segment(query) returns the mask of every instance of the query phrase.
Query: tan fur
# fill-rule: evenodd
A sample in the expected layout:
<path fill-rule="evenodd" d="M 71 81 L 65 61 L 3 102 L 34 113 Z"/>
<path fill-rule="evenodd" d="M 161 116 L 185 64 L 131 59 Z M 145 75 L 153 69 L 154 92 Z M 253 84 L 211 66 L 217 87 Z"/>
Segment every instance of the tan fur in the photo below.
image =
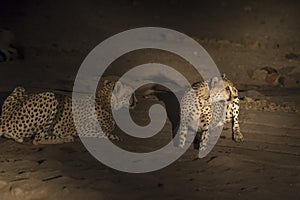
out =
<path fill-rule="evenodd" d="M 13 139 L 18 142 L 23 142 L 26 138 L 33 139 L 33 144 L 55 144 L 74 141 L 74 137 L 77 136 L 77 131 L 75 127 L 72 110 L 72 101 L 71 97 L 59 95 L 51 92 L 46 92 L 28 95 L 26 94 L 25 89 L 21 87 L 17 87 L 6 99 L 2 107 L 2 112 L 0 124 L 0 135 Z M 106 81 L 103 88 L 97 92 L 95 101 L 96 103 L 95 107 L 97 119 L 101 126 L 103 133 L 96 133 L 89 127 L 90 125 L 89 121 L 92 114 L 90 110 L 78 108 L 79 112 L 79 119 L 82 126 L 78 127 L 83 137 L 103 137 L 115 140 L 120 140 L 116 135 L 111 134 L 115 127 L 115 122 L 113 119 L 111 108 L 111 97 L 119 94 L 118 93 L 114 94 L 112 92 L 116 82 Z M 132 92 L 128 86 L 124 86 L 120 92 L 122 92 L 123 96 L 119 95 L 118 98 L 113 98 L 113 105 L 118 105 L 114 107 L 130 106 L 129 99 L 132 98 L 137 99 L 131 96 L 130 92 Z M 86 98 L 78 99 L 74 100 L 80 105 L 84 105 L 90 102 L 92 100 L 89 96 Z M 126 89 L 129 93 L 122 91 Z"/>

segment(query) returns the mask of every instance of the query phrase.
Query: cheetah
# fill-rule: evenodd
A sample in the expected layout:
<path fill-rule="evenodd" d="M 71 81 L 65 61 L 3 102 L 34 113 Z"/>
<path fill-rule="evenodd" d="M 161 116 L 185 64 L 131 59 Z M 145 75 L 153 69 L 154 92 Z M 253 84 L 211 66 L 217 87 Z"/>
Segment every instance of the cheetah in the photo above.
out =
<path fill-rule="evenodd" d="M 33 140 L 33 144 L 59 144 L 67 142 L 73 142 L 75 137 L 78 136 L 75 125 L 72 109 L 72 98 L 68 96 L 56 94 L 52 92 L 44 92 L 28 95 L 23 87 L 16 87 L 13 91 L 5 100 L 2 107 L 2 112 L 0 120 L 0 136 L 13 139 L 18 142 L 22 142 L 29 139 Z M 133 108 L 137 101 L 132 88 L 119 82 L 105 80 L 103 88 L 96 93 L 95 98 L 95 108 L 98 122 L 101 126 L 103 133 L 95 133 L 89 129 L 89 121 L 91 118 L 91 111 L 85 109 L 79 110 L 80 121 L 83 126 L 78 127 L 81 133 L 85 133 L 81 137 L 102 137 L 114 140 L 120 140 L 116 135 L 111 134 L 115 127 L 115 122 L 112 115 L 112 109 L 119 109 L 123 107 Z M 92 95 L 85 98 L 75 99 L 76 103 L 83 105 L 92 102 Z"/>
<path fill-rule="evenodd" d="M 185 144 L 188 130 L 191 129 L 197 132 L 194 142 L 195 148 L 201 151 L 206 149 L 209 136 L 209 127 L 211 131 L 215 127 L 223 125 L 225 123 L 232 122 L 232 137 L 235 142 L 243 142 L 243 136 L 240 131 L 239 120 L 239 105 L 238 90 L 234 87 L 233 83 L 226 78 L 224 73 L 221 77 L 214 77 L 209 81 L 195 82 L 192 86 L 184 95 L 181 101 L 181 111 L 180 115 L 181 119 L 181 123 L 179 129 L 179 147 L 183 148 Z M 192 122 L 196 123 L 194 126 Z M 211 89 L 209 92 L 209 86 Z M 212 107 L 214 108 L 212 113 Z"/>

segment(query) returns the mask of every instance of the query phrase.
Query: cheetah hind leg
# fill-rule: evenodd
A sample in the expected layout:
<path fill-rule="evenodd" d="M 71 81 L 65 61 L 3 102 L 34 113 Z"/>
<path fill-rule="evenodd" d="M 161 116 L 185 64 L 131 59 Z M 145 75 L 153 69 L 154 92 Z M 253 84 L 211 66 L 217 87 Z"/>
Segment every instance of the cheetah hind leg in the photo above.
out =
<path fill-rule="evenodd" d="M 59 136 L 55 134 L 51 135 L 49 135 L 49 129 L 51 125 L 51 122 L 50 124 L 46 126 L 37 133 L 34 138 L 33 143 L 34 145 L 43 144 L 60 144 L 65 143 L 74 142 L 74 136 L 70 135 L 67 135 Z"/>
<path fill-rule="evenodd" d="M 34 145 L 43 144 L 59 144 L 71 142 L 74 142 L 74 137 L 70 135 L 66 136 L 65 136 L 62 138 L 59 137 L 55 135 L 48 135 L 48 133 L 43 131 L 40 131 L 40 132 L 36 134 L 34 139 L 33 142 Z"/>

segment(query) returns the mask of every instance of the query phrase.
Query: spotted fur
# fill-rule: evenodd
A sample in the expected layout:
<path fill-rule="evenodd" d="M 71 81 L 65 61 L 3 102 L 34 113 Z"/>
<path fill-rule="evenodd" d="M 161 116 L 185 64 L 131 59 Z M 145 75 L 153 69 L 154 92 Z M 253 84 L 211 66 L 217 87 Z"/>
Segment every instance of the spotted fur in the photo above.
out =
<path fill-rule="evenodd" d="M 67 142 L 72 142 L 77 135 L 77 131 L 75 128 L 74 120 L 72 110 L 72 101 L 71 97 L 56 94 L 52 92 L 45 92 L 28 95 L 23 87 L 17 87 L 6 99 L 2 107 L 2 112 L 0 120 L 0 135 L 13 139 L 18 142 L 22 142 L 26 139 L 32 139 L 34 144 L 57 144 Z M 77 109 L 81 126 L 77 127 L 80 131 L 82 137 L 103 137 L 115 140 L 120 140 L 117 136 L 112 134 L 112 132 L 115 128 L 115 122 L 112 115 L 111 105 L 113 105 L 113 109 L 117 108 L 118 109 L 124 106 L 129 107 L 133 107 L 136 102 L 135 94 L 131 95 L 133 91 L 130 87 L 123 85 L 119 82 L 109 81 L 105 81 L 103 88 L 96 93 L 95 106 L 97 119 L 101 126 L 103 133 L 96 133 L 91 129 L 89 121 L 91 118 L 92 114 L 91 110 L 81 108 Z M 79 105 L 85 105 L 93 100 L 91 96 L 88 96 L 84 98 L 75 99 L 75 102 Z"/>
<path fill-rule="evenodd" d="M 189 128 L 199 133 L 196 136 L 195 141 L 200 141 L 200 150 L 206 150 L 209 134 L 209 128 L 213 128 L 224 124 L 225 123 L 232 122 L 233 141 L 242 142 L 244 137 L 240 131 L 238 115 L 239 117 L 239 104 L 238 91 L 231 82 L 223 74 L 222 79 L 218 77 L 214 77 L 211 81 L 206 81 L 194 83 L 192 86 L 184 95 L 181 102 L 181 125 L 179 128 L 180 139 L 179 137 L 179 146 L 184 147 Z M 196 124 L 191 123 L 196 121 Z M 211 90 L 208 90 L 210 86 Z"/>

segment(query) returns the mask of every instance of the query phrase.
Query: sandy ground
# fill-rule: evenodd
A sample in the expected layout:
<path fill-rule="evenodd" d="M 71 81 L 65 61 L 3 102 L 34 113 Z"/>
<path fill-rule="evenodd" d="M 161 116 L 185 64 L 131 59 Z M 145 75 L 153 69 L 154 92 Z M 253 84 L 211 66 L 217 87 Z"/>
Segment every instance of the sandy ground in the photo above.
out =
<path fill-rule="evenodd" d="M 25 86 L 31 92 L 47 90 L 71 91 L 78 68 L 89 51 L 100 42 L 112 35 L 131 28 L 146 26 L 159 26 L 176 29 L 189 35 L 202 44 L 215 61 L 221 72 L 225 73 L 237 86 L 243 99 L 241 107 L 241 129 L 245 137 L 244 144 L 237 144 L 231 141 L 230 129 L 225 128 L 220 139 L 211 153 L 204 159 L 194 160 L 198 152 L 191 148 L 178 160 L 169 166 L 158 171 L 145 174 L 131 174 L 119 172 L 104 166 L 90 155 L 79 140 L 72 144 L 34 146 L 28 143 L 20 144 L 0 137 L 0 200 L 19 199 L 179 199 L 203 198 L 207 199 L 300 199 L 300 136 L 299 112 L 300 98 L 299 88 L 300 72 L 300 42 L 299 3 L 292 1 L 279 2 L 217 1 L 209 5 L 198 2 L 185 3 L 175 0 L 163 2 L 141 3 L 137 1 L 129 1 L 110 3 L 99 1 L 89 1 L 85 3 L 52 1 L 2 2 L 0 10 L 0 28 L 8 29 L 15 35 L 14 44 L 21 55 L 14 57 L 10 62 L 0 62 L 0 97 L 2 102 L 9 92 L 17 85 Z M 149 50 L 130 53 L 114 62 L 106 72 L 106 75 L 120 76 L 130 68 L 143 63 L 159 61 L 173 67 L 181 72 L 193 82 L 199 79 L 187 62 L 174 55 L 154 50 Z M 170 140 L 172 125 L 170 119 L 158 135 L 144 141 L 131 139 L 118 129 L 114 132 L 124 139 L 119 145 L 130 150 L 153 150 L 164 145 Z M 139 103 L 133 112 L 133 117 L 138 124 L 146 124 L 148 119 L 145 110 L 154 103 L 169 104 L 170 98 L 146 99 L 138 92 Z"/>

